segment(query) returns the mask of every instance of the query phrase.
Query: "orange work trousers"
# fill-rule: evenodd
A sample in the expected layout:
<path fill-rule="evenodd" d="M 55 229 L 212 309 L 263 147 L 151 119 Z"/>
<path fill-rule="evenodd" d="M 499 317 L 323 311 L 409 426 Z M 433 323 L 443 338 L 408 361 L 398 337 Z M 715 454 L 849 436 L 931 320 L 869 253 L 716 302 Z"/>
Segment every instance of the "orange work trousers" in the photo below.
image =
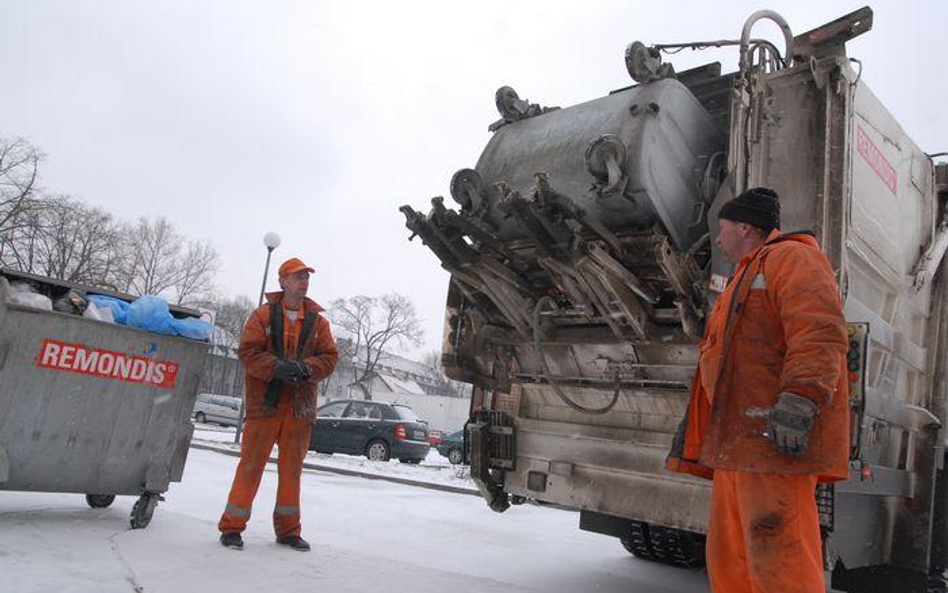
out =
<path fill-rule="evenodd" d="M 707 564 L 712 590 L 716 593 L 825 593 L 819 522 L 815 498 L 816 475 L 783 475 L 737 472 L 715 469 L 707 544 Z"/>
<path fill-rule="evenodd" d="M 249 419 L 245 422 L 240 457 L 225 510 L 219 522 L 219 531 L 224 532 L 243 532 L 251 515 L 252 504 L 260 484 L 261 478 L 274 445 L 278 444 L 278 486 L 273 518 L 274 529 L 277 537 L 301 534 L 300 511 L 300 482 L 303 462 L 309 446 L 312 423 L 294 418 L 293 401 L 289 398 L 281 398 L 274 415 L 270 417 Z"/>

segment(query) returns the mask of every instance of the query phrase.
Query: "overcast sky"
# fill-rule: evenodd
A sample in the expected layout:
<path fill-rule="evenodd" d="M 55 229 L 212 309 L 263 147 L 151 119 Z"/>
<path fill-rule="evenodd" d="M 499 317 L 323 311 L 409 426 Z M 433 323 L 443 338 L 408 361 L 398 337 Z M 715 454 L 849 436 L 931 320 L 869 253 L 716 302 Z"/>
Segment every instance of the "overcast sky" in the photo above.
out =
<path fill-rule="evenodd" d="M 398 291 L 412 297 L 424 322 L 427 350 L 439 348 L 447 275 L 419 240 L 409 243 L 398 206 L 406 203 L 427 212 L 431 196 L 448 195 L 448 181 L 457 169 L 473 166 L 489 138 L 486 126 L 497 118 L 493 98 L 496 88 L 507 83 L 532 102 L 566 107 L 630 84 L 623 62 L 624 47 L 634 40 L 655 43 L 739 37 L 746 16 L 763 7 L 779 11 L 797 34 L 863 6 L 863 1 L 693 1 L 451 2 L 227 0 L 95 1 L 4 0 L 0 6 L 0 136 L 25 136 L 46 153 L 42 183 L 48 192 L 73 194 L 124 219 L 165 216 L 191 237 L 210 240 L 221 256 L 220 290 L 257 298 L 265 257 L 262 235 L 275 230 L 284 240 L 274 260 L 297 255 L 316 268 L 309 296 L 325 304 L 338 297 Z M 863 61 L 863 78 L 925 152 L 948 151 L 948 79 L 946 75 L 948 1 L 877 1 L 872 31 L 849 43 L 849 55 Z M 716 60 L 734 69 L 736 49 L 681 53 L 670 58 L 678 70 Z M 763 25 L 755 34 L 777 40 L 775 28 Z"/>

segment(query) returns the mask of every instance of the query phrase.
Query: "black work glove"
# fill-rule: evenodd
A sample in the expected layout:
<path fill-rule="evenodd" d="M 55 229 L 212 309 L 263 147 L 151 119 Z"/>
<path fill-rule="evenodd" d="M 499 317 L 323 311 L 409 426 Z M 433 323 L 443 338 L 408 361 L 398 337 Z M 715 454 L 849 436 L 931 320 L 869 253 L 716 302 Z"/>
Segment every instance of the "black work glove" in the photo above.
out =
<path fill-rule="evenodd" d="M 274 372 L 274 379 L 278 380 L 284 383 L 296 384 L 302 379 L 301 370 L 300 370 L 298 361 L 280 360 L 275 367 Z"/>
<path fill-rule="evenodd" d="M 312 377 L 312 372 L 308 366 L 304 363 L 300 361 L 291 361 L 297 368 L 298 381 L 303 382 L 307 381 Z"/>
<path fill-rule="evenodd" d="M 807 398 L 790 392 L 782 392 L 777 403 L 772 409 L 769 416 L 765 435 L 774 442 L 778 450 L 787 455 L 795 457 L 803 454 L 808 446 L 809 434 L 817 412 L 817 405 Z"/>

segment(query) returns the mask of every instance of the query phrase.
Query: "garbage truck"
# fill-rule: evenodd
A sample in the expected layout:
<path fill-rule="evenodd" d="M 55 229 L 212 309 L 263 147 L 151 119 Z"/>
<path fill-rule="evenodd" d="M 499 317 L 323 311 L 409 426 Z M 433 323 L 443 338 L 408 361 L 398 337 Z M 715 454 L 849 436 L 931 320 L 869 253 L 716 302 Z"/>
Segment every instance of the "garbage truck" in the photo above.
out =
<path fill-rule="evenodd" d="M 491 136 L 475 167 L 458 170 L 449 182 L 453 206 L 436 196 L 427 214 L 403 205 L 407 228 L 431 250 L 450 274 L 441 362 L 449 377 L 473 385 L 466 444 L 473 480 L 493 511 L 528 502 L 578 510 L 580 529 L 615 536 L 636 557 L 683 566 L 702 566 L 711 483 L 665 470 L 665 458 L 689 399 L 704 323 L 733 270 L 715 244 L 720 206 L 747 188 L 766 185 L 781 195 L 781 229 L 812 231 L 835 270 L 848 325 L 851 444 L 850 479 L 816 489 L 826 571 L 834 589 L 848 591 L 925 591 L 944 582 L 948 509 L 944 430 L 948 392 L 948 302 L 945 254 L 948 243 L 948 165 L 919 148 L 863 81 L 860 61 L 847 56 L 845 42 L 872 29 L 872 10 L 867 7 L 797 36 L 775 11 L 751 14 L 737 38 L 670 44 L 630 43 L 623 56 L 633 84 L 577 105 L 557 109 L 530 102 L 506 85 L 494 95 L 500 118 L 488 126 Z M 738 52 L 738 70 L 724 73 L 718 62 L 678 72 L 662 55 L 685 48 Z M 783 37 L 778 44 L 753 36 L 760 21 L 775 22 Z"/>

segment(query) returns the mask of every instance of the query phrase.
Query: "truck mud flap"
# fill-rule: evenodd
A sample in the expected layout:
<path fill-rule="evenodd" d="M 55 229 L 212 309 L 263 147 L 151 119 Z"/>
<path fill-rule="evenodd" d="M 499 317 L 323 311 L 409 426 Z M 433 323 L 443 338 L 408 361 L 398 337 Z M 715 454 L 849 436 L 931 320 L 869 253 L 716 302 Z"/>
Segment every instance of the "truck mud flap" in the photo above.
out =
<path fill-rule="evenodd" d="M 504 412 L 482 410 L 475 413 L 473 420 L 467 427 L 467 439 L 470 449 L 470 458 L 471 476 L 481 494 L 491 509 L 497 512 L 504 512 L 510 505 L 509 496 L 503 490 L 503 471 L 514 469 L 516 457 L 516 434 L 512 419 Z M 492 474 L 492 470 L 496 470 L 497 476 Z"/>

